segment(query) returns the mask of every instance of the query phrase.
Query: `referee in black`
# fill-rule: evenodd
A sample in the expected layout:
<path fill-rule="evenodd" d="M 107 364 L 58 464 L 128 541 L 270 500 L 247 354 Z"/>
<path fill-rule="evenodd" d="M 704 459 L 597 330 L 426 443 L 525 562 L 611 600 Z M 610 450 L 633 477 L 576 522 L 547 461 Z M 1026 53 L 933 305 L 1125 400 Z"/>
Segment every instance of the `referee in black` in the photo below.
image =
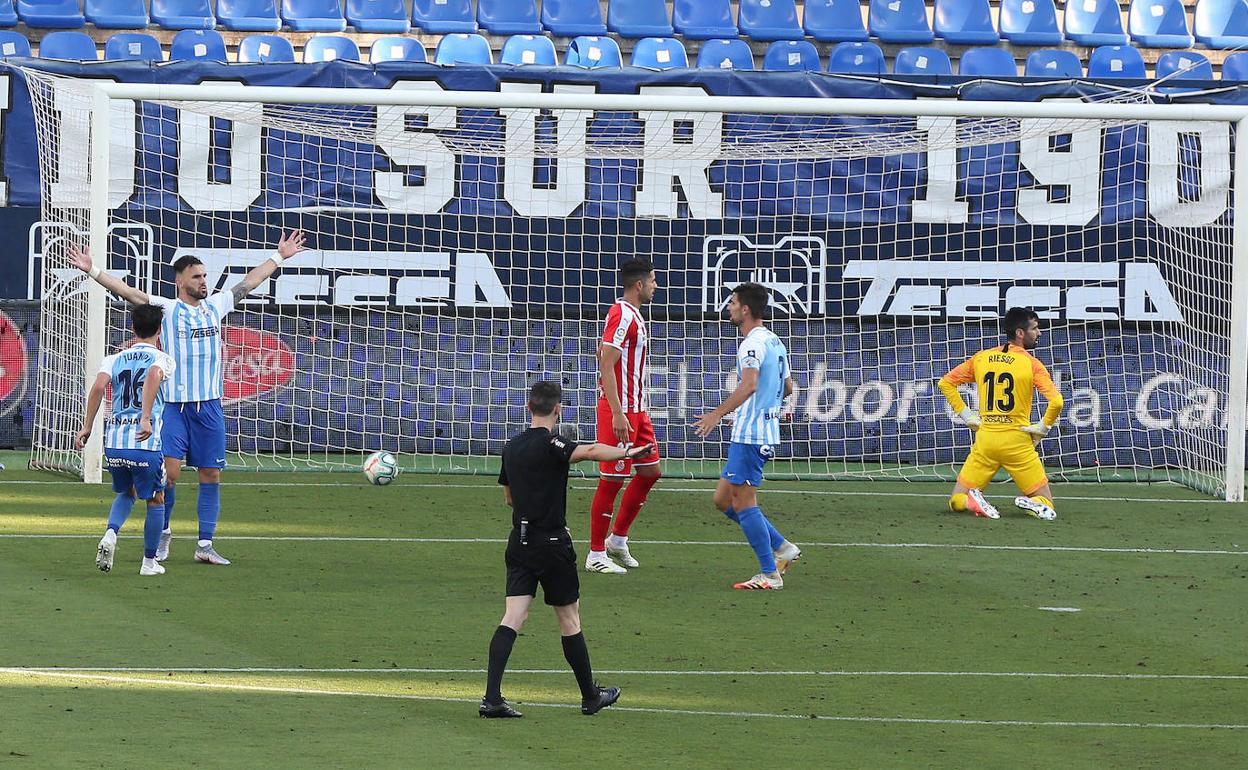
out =
<path fill-rule="evenodd" d="M 542 381 L 532 386 L 527 406 L 532 416 L 530 428 L 509 440 L 502 454 L 502 464 L 498 481 L 513 512 L 513 524 L 505 554 L 507 572 L 505 613 L 490 643 L 486 692 L 478 712 L 485 718 L 514 718 L 523 716 L 506 702 L 501 693 L 501 681 L 516 637 L 526 620 L 539 583 L 543 590 L 545 603 L 553 607 L 560 626 L 564 654 L 574 673 L 582 695 L 581 713 L 590 716 L 619 700 L 620 688 L 601 688 L 594 682 L 589 656 L 580 621 L 578 563 L 566 521 L 566 491 L 570 463 L 588 460 L 600 462 L 640 457 L 651 453 L 652 445 L 624 448 L 598 444 L 579 445 L 552 432 L 560 416 L 561 387 L 554 382 Z"/>

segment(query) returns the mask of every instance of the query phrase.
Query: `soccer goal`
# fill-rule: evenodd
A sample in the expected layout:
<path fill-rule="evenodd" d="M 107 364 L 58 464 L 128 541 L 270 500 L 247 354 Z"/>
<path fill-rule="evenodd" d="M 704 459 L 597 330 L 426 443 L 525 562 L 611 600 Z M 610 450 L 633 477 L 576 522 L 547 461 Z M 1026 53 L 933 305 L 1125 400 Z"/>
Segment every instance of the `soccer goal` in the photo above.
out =
<path fill-rule="evenodd" d="M 951 479 L 971 440 L 934 387 L 940 375 L 978 350 L 1001 342 L 997 319 L 1013 304 L 1036 308 L 1045 329 L 1038 350 L 1067 400 L 1066 412 L 1040 450 L 1055 479 L 1174 481 L 1232 501 L 1243 498 L 1248 290 L 1244 224 L 1232 218 L 1234 186 L 1246 164 L 1245 108 L 1184 104 L 716 98 L 690 88 L 656 88 L 628 97 L 505 83 L 502 92 L 445 92 L 430 81 L 401 82 L 389 90 L 131 85 L 74 80 L 28 70 L 41 151 L 43 304 L 35 464 L 98 478 L 100 447 L 72 448 L 87 375 L 105 353 L 124 342 L 125 309 L 66 266 L 66 243 L 88 243 L 113 272 L 152 291 L 172 295 L 168 264 L 189 252 L 206 262 L 214 289 L 226 289 L 269 253 L 281 230 L 299 226 L 315 248 L 288 263 L 227 321 L 225 385 L 233 467 L 350 469 L 375 448 L 396 451 L 409 468 L 486 473 L 506 436 L 525 426 L 524 391 L 535 378 L 556 378 L 565 386 L 565 422 L 592 437 L 597 373 L 595 350 L 621 261 L 640 255 L 659 268 L 660 291 L 644 312 L 651 344 L 646 384 L 668 475 L 713 475 L 725 453 L 724 435 L 702 442 L 687 426 L 733 387 L 734 332 L 722 313 L 731 287 L 752 279 L 772 292 L 772 328 L 787 342 L 799 389 L 789 401 L 773 476 L 794 478 Z"/>

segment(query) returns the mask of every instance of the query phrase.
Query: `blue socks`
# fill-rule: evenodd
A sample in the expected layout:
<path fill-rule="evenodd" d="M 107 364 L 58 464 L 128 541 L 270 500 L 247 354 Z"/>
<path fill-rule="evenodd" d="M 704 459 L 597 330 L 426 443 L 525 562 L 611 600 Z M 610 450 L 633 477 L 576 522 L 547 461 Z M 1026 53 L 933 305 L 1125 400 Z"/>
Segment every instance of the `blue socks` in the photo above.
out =
<path fill-rule="evenodd" d="M 778 550 L 785 541 L 785 539 L 764 515 L 763 519 L 768 530 L 770 544 L 773 551 Z M 732 506 L 722 512 L 726 517 L 736 523 L 740 523 L 739 516 Z"/>
<path fill-rule="evenodd" d="M 165 500 L 163 518 L 163 529 L 167 531 L 170 527 L 170 522 L 176 497 L 175 492 L 175 485 L 169 483 L 165 488 Z"/>
<path fill-rule="evenodd" d="M 738 515 L 732 506 L 730 506 L 722 512 L 725 516 L 735 523 L 739 523 L 739 519 Z"/>
<path fill-rule="evenodd" d="M 111 507 L 108 521 L 107 528 L 115 532 L 119 532 L 120 528 L 124 525 L 132 510 L 135 500 L 127 491 L 126 493 L 118 493 Z"/>
<path fill-rule="evenodd" d="M 161 505 L 152 505 L 148 504 L 144 530 L 144 552 L 145 558 L 152 559 L 156 558 L 156 553 L 165 520 L 165 507 Z"/>
<path fill-rule="evenodd" d="M 769 523 L 759 508 L 755 506 L 741 511 L 737 515 L 738 521 L 750 545 L 756 553 L 760 566 L 760 571 L 765 574 L 775 573 L 777 568 L 772 547 L 771 532 L 775 529 L 770 527 Z"/>
<path fill-rule="evenodd" d="M 220 513 L 220 496 L 219 483 L 206 483 L 200 482 L 197 506 L 197 511 L 199 523 L 199 540 L 212 540 Z"/>

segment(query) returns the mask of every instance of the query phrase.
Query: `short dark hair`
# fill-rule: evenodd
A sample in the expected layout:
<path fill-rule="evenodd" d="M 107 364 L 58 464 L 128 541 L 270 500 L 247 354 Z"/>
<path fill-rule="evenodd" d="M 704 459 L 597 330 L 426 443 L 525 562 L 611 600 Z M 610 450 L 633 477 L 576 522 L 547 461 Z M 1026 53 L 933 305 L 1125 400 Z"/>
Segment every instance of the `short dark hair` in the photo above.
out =
<path fill-rule="evenodd" d="M 749 309 L 753 318 L 760 321 L 765 319 L 769 301 L 769 292 L 762 284 L 748 282 L 739 285 L 733 289 L 733 294 L 737 296 L 738 302 Z"/>
<path fill-rule="evenodd" d="M 1019 330 L 1027 330 L 1032 320 L 1039 320 L 1038 314 L 1029 308 L 1019 307 L 1010 307 L 1002 318 L 1002 331 L 1008 340 L 1012 340 Z"/>
<path fill-rule="evenodd" d="M 531 387 L 528 400 L 528 409 L 535 415 L 541 417 L 549 416 L 560 403 L 562 395 L 561 387 L 558 383 L 550 381 L 539 381 Z"/>
<path fill-rule="evenodd" d="M 654 266 L 650 261 L 638 258 L 628 260 L 621 266 L 619 271 L 621 286 L 626 288 L 639 281 L 644 280 L 648 275 L 654 271 Z"/>
<path fill-rule="evenodd" d="M 202 265 L 203 263 L 197 256 L 187 254 L 181 257 L 173 263 L 173 269 L 175 274 L 179 275 L 188 268 L 197 265 Z"/>
<path fill-rule="evenodd" d="M 131 314 L 131 325 L 135 335 L 139 338 L 151 338 L 160 332 L 163 316 L 162 306 L 145 303 L 133 306 Z"/>

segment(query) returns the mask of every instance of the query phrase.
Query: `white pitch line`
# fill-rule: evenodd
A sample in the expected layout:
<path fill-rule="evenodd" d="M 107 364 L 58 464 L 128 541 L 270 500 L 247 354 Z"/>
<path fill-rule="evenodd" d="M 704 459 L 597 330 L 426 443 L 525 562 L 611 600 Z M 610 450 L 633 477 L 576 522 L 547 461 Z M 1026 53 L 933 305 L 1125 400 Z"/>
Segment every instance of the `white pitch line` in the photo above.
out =
<path fill-rule="evenodd" d="M 1036 552 L 1103 553 L 1173 555 L 1248 555 L 1248 550 L 1104 547 L 997 545 L 946 543 L 882 543 L 860 542 L 801 542 L 802 547 L 855 549 L 935 549 Z M 334 536 L 285 536 L 243 535 L 217 538 L 224 541 L 352 542 L 373 543 L 476 544 L 502 544 L 508 542 L 503 538 L 465 538 Z M 650 545 L 732 547 L 740 546 L 743 541 L 695 541 L 634 539 L 631 543 Z M 36 534 L 0 533 L 0 539 L 61 539 L 90 540 L 99 539 L 94 534 Z M 142 535 L 121 535 L 120 539 L 140 540 Z"/>
<path fill-rule="evenodd" d="M 867 723 L 979 726 L 1091 728 L 1239 730 L 1248 729 L 1248 724 L 1065 721 L 964 719 L 799 714 L 617 706 L 611 711 L 650 714 L 800 720 Z M 137 677 L 123 677 L 0 668 L 0 673 L 29 676 L 178 688 L 302 695 L 337 696 L 457 703 L 477 703 L 475 699 L 423 695 L 234 684 L 175 681 Z M 572 704 L 553 704 L 516 701 L 518 705 L 533 707 L 570 709 L 577 707 Z"/>

